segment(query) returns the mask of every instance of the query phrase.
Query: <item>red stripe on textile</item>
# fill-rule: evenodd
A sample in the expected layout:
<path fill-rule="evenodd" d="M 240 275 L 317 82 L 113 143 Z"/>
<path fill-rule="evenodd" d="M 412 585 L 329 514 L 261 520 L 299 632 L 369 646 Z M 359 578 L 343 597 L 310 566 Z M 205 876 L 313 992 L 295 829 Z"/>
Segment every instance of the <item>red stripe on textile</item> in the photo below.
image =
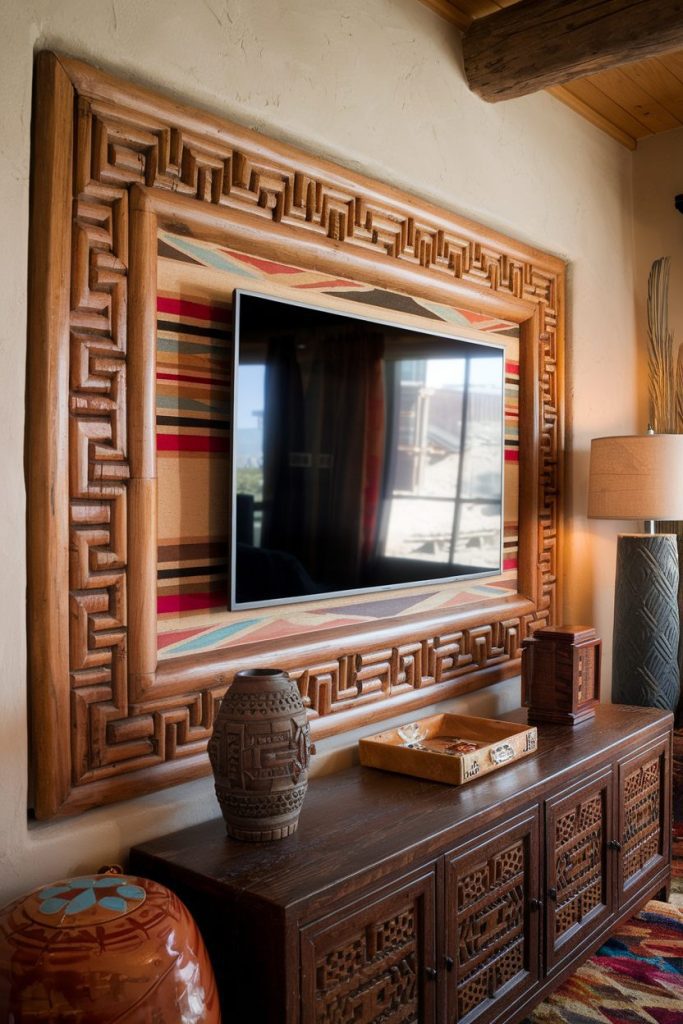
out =
<path fill-rule="evenodd" d="M 242 253 L 220 247 L 222 251 L 241 262 L 255 267 L 268 274 L 300 274 L 302 271 L 298 268 L 268 260 L 261 259 Z"/>
<path fill-rule="evenodd" d="M 227 607 L 227 594 L 203 592 L 195 592 L 190 594 L 158 596 L 157 601 L 157 608 L 158 614 L 170 613 L 184 611 L 193 611 L 220 606 Z"/>
<path fill-rule="evenodd" d="M 503 559 L 503 570 L 515 569 L 518 563 L 517 558 Z"/>
<path fill-rule="evenodd" d="M 157 311 L 211 321 L 217 321 L 228 324 L 232 319 L 232 310 L 228 308 L 199 303 L 188 300 L 162 296 L 157 297 Z"/>
<path fill-rule="evenodd" d="M 157 380 L 171 380 L 185 382 L 227 387 L 227 382 L 222 382 L 214 378 L 197 377 L 189 375 L 164 373 L 158 372 L 156 375 Z"/>
<path fill-rule="evenodd" d="M 471 323 L 482 323 L 486 322 L 487 326 L 483 329 L 488 332 L 494 332 L 501 329 L 508 329 L 514 325 L 505 321 L 498 321 L 485 314 L 479 314 L 456 306 L 458 313 L 464 317 Z"/>
<path fill-rule="evenodd" d="M 505 461 L 515 462 L 519 462 L 519 453 L 517 449 L 505 448 Z"/>
<path fill-rule="evenodd" d="M 478 314 L 472 311 L 458 308 L 458 312 L 466 318 L 471 323 L 487 321 L 492 321 L 492 325 L 497 322 L 488 315 L 482 314 Z"/>
<path fill-rule="evenodd" d="M 202 452 L 200 451 L 227 453 L 229 449 L 228 439 L 202 435 L 166 434 L 157 433 L 157 451 L 189 451 Z"/>
<path fill-rule="evenodd" d="M 320 289 L 324 289 L 328 290 L 337 287 L 353 287 L 356 291 L 360 290 L 357 282 L 344 279 L 335 279 L 331 280 L 326 280 L 295 285 L 296 288 L 303 290 Z"/>
<path fill-rule="evenodd" d="M 515 376 L 519 376 L 519 363 L 511 360 L 506 360 L 505 365 L 505 370 L 506 374 L 510 374 Z"/>
<path fill-rule="evenodd" d="M 189 638 L 202 632 L 202 626 L 189 629 L 160 634 L 157 639 L 157 649 L 161 650 L 170 645 Z"/>

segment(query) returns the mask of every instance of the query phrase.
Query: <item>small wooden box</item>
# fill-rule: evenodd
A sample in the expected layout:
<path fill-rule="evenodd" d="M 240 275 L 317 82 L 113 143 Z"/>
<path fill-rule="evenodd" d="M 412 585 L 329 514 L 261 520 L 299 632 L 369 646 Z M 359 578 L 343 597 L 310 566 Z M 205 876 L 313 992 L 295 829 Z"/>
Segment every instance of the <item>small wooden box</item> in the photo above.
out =
<path fill-rule="evenodd" d="M 537 747 L 537 728 L 513 723 L 459 715 L 439 714 L 418 720 L 413 726 L 420 727 L 420 740 L 414 743 L 406 739 L 405 728 L 390 730 L 359 740 L 360 764 L 454 785 L 458 785 L 493 771 L 535 751 Z M 445 747 L 453 737 L 478 743 L 477 749 L 469 753 L 450 753 L 437 749 L 426 749 L 424 744 Z"/>
<path fill-rule="evenodd" d="M 522 643 L 522 683 L 523 701 L 528 707 L 529 722 L 575 725 L 593 716 L 600 699 L 600 661 L 601 641 L 592 627 L 562 625 L 540 629 Z"/>

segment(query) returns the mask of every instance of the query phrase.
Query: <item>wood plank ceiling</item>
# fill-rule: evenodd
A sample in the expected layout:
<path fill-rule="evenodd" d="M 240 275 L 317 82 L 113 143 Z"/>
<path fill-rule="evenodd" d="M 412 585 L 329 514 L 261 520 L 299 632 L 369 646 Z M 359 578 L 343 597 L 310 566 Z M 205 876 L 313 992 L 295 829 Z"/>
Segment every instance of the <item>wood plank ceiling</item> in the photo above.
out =
<path fill-rule="evenodd" d="M 629 148 L 635 149 L 639 139 L 683 126 L 683 51 L 677 51 L 586 76 L 560 86 L 551 87 L 547 91 Z M 514 5 L 519 0 L 421 0 L 464 32 L 474 19 Z"/>

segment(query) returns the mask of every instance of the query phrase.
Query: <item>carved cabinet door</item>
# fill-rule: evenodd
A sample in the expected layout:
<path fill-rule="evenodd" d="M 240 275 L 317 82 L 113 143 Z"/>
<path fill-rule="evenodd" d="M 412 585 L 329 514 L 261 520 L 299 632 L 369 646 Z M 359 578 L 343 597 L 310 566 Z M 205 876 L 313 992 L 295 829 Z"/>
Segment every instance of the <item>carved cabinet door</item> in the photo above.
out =
<path fill-rule="evenodd" d="M 436 1024 L 435 903 L 435 871 L 432 867 L 398 882 L 301 930 L 301 968 L 302 1024 Z"/>
<path fill-rule="evenodd" d="M 547 866 L 546 973 L 551 974 L 613 913 L 613 853 L 612 849 L 613 775 L 610 767 L 603 770 L 588 783 L 570 788 L 546 803 L 546 860 Z"/>
<path fill-rule="evenodd" d="M 671 780 L 669 766 L 670 759 L 669 738 L 665 737 L 643 750 L 620 761 L 618 765 L 618 820 L 617 831 L 618 867 L 617 878 L 618 902 L 621 907 L 668 863 L 671 838 L 670 827 Z"/>
<path fill-rule="evenodd" d="M 539 808 L 532 808 L 529 812 L 500 824 L 497 828 L 481 835 L 446 856 L 445 902 L 446 1021 L 450 1024 L 489 1021 L 512 1007 L 522 996 L 526 997 L 539 979 L 539 944 L 540 922 L 539 883 Z"/>

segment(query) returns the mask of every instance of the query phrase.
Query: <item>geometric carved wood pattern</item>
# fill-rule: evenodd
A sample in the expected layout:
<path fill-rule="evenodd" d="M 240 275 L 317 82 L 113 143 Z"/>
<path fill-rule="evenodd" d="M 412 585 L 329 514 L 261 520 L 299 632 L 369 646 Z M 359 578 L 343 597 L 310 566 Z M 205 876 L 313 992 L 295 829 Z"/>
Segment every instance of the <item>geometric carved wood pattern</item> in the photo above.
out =
<path fill-rule="evenodd" d="M 536 858 L 538 827 L 536 817 L 520 826 L 505 830 L 482 849 L 453 859 L 448 863 L 447 888 L 448 938 L 449 954 L 454 961 L 453 972 L 449 976 L 449 1019 L 460 1021 L 466 1018 L 476 1021 L 483 1013 L 490 1017 L 492 1000 L 499 1014 L 506 1003 L 515 1001 L 522 988 L 530 986 L 538 977 L 538 913 L 529 911 L 529 900 L 537 897 Z"/>
<path fill-rule="evenodd" d="M 72 60 L 45 53 L 38 56 L 33 151 L 29 349 L 29 641 L 36 815 L 69 814 L 208 773 L 206 746 L 220 699 L 237 668 L 276 661 L 296 678 L 310 714 L 314 739 L 489 684 L 516 672 L 521 641 L 535 628 L 559 619 L 557 576 L 561 531 L 564 263 L 391 188 L 210 116 L 194 112 Z M 405 617 L 299 637 L 156 662 L 155 585 L 150 573 L 156 533 L 152 306 L 158 225 L 239 240 L 242 250 L 278 258 L 505 317 L 521 324 L 519 594 L 482 607 Z"/>
<path fill-rule="evenodd" d="M 641 885 L 658 872 L 669 859 L 671 846 L 671 745 L 662 741 L 635 755 L 623 759 L 618 765 L 619 791 L 617 839 L 620 843 L 617 886 L 619 900 L 624 904 Z"/>
<path fill-rule="evenodd" d="M 520 840 L 461 881 L 458 887 L 458 900 L 461 923 L 458 947 L 458 964 L 462 974 L 458 987 L 458 1020 L 484 1000 L 494 997 L 496 992 L 524 970 L 524 856 L 523 845 Z M 466 904 L 484 898 L 487 905 L 464 914 Z"/>
<path fill-rule="evenodd" d="M 434 906 L 434 877 L 430 874 L 402 890 L 322 929 L 317 925 L 302 930 L 302 976 L 308 979 L 308 991 L 303 1003 L 303 1024 L 419 1024 L 433 1019 L 433 995 L 434 983 L 426 980 L 425 967 L 433 962 Z"/>
<path fill-rule="evenodd" d="M 611 841 L 612 799 L 612 775 L 608 772 L 592 783 L 557 801 L 550 801 L 547 806 L 547 828 L 548 904 L 546 950 L 548 969 L 558 963 L 566 952 L 579 942 L 581 936 L 590 934 L 611 911 L 613 902 L 612 887 L 613 867 L 608 845 Z"/>
<path fill-rule="evenodd" d="M 661 852 L 662 835 L 661 804 L 662 783 L 661 774 L 660 757 L 658 756 L 639 766 L 625 777 L 623 797 L 624 801 L 624 829 L 622 839 L 623 877 L 624 883 L 628 883 L 630 879 L 644 871 Z"/>
<path fill-rule="evenodd" d="M 418 948 L 414 907 L 406 904 L 394 918 L 368 925 L 343 947 L 331 951 L 316 964 L 317 992 L 316 1021 L 322 1024 L 331 1024 L 356 1018 L 358 1009 L 362 1007 L 363 1019 L 393 1022 L 418 1022 L 417 980 Z"/>
<path fill-rule="evenodd" d="M 604 901 L 603 890 L 603 819 L 604 813 L 602 797 L 598 794 L 578 804 L 575 809 L 563 815 L 557 822 L 555 835 L 556 849 L 556 873 L 557 905 L 555 915 L 555 935 L 560 938 L 571 928 L 582 923 L 591 912 Z"/>

